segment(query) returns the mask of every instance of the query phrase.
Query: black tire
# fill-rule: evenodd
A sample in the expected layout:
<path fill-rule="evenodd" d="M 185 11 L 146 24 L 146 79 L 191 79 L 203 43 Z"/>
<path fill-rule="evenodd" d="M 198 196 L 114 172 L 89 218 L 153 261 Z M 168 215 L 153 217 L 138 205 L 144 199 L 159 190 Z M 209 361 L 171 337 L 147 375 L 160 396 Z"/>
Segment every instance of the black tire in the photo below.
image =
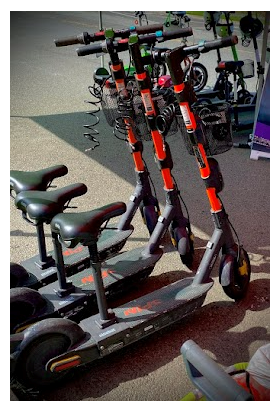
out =
<path fill-rule="evenodd" d="M 58 373 L 54 373 L 46 370 L 46 365 L 50 359 L 64 353 L 69 348 L 70 342 L 69 338 L 62 334 L 50 333 L 32 341 L 22 352 L 15 370 L 15 378 L 25 386 L 32 388 L 38 389 L 51 386 L 64 378 L 69 371 L 63 371 Z"/>
<path fill-rule="evenodd" d="M 183 227 L 178 227 L 174 228 L 171 228 L 170 231 L 172 242 L 173 244 L 176 248 L 180 256 L 181 260 L 183 264 L 190 268 L 192 267 L 194 251 L 193 239 L 193 235 L 191 233 L 189 234 L 187 229 Z"/>
<path fill-rule="evenodd" d="M 249 91 L 244 89 L 242 89 L 237 92 L 237 103 L 240 104 L 251 104 L 252 99 L 253 97 Z"/>
<path fill-rule="evenodd" d="M 151 235 L 157 223 L 158 219 L 158 213 L 156 207 L 153 205 L 144 205 L 143 202 L 140 206 L 140 210 L 144 223 L 146 226 L 150 235 Z"/>
<path fill-rule="evenodd" d="M 238 263 L 235 257 L 232 261 L 232 256 L 223 255 L 220 266 L 220 276 L 223 269 L 226 264 L 229 264 L 228 270 L 230 270 L 230 276 L 231 282 L 227 285 L 222 287 L 227 296 L 234 300 L 240 300 L 245 297 L 249 286 L 251 273 L 251 267 L 249 257 L 246 251 L 241 246 L 240 250 Z"/>
<path fill-rule="evenodd" d="M 12 334 L 17 332 L 16 327 L 21 324 L 28 321 L 28 319 L 31 319 L 34 312 L 34 309 L 32 305 L 27 302 L 21 301 L 22 302 L 17 302 L 11 303 L 10 308 L 10 333 Z"/>
<path fill-rule="evenodd" d="M 12 262 L 10 262 L 10 288 L 16 288 L 14 287 L 24 286 L 28 280 L 30 276 L 29 274 L 24 267 L 16 263 Z"/>
<path fill-rule="evenodd" d="M 208 72 L 205 66 L 198 62 L 194 62 L 192 66 L 192 71 L 193 73 L 191 74 L 193 87 L 194 87 L 194 90 L 196 93 L 202 90 L 206 85 L 208 81 Z M 188 69 L 184 68 L 183 70 L 186 78 Z"/>
<path fill-rule="evenodd" d="M 44 313 L 46 313 L 49 308 L 48 303 L 44 297 L 36 290 L 31 289 L 26 287 L 22 287 L 18 288 L 14 288 L 10 289 L 10 329 L 11 333 L 15 333 L 17 325 L 25 323 L 30 323 L 40 316 Z"/>

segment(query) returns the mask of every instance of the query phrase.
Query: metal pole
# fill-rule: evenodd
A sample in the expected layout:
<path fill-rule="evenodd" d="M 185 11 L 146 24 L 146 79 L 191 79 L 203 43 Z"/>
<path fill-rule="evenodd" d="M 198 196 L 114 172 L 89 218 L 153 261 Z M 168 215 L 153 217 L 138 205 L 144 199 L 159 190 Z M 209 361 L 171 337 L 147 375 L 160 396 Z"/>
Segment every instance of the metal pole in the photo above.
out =
<path fill-rule="evenodd" d="M 103 12 L 99 11 L 99 30 L 102 31 L 103 29 L 102 17 L 102 13 Z M 101 67 L 105 68 L 104 67 L 104 56 L 102 53 L 101 58 Z"/>

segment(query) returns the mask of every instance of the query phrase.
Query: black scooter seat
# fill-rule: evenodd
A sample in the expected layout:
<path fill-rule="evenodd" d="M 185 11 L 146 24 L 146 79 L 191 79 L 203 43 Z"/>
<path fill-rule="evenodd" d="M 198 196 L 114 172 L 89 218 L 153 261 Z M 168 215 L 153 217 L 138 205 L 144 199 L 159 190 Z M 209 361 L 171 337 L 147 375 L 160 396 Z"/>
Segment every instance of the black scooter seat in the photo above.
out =
<path fill-rule="evenodd" d="M 13 191 L 16 195 L 22 191 L 36 190 L 45 191 L 54 179 L 66 175 L 68 172 L 68 168 L 64 165 L 57 165 L 51 167 L 35 171 L 30 171 L 10 170 L 10 193 L 13 198 L 12 193 Z"/>
<path fill-rule="evenodd" d="M 38 223 L 50 223 L 51 219 L 57 214 L 62 212 L 67 207 L 66 203 L 72 199 L 86 193 L 87 189 L 86 185 L 82 183 L 77 183 L 58 189 L 44 192 L 40 191 L 23 191 L 18 194 L 15 199 L 15 204 L 18 209 L 22 210 L 23 214 Z"/>
<path fill-rule="evenodd" d="M 114 217 L 121 215 L 126 211 L 126 204 L 122 202 L 115 202 L 87 212 L 71 213 L 60 213 L 53 218 L 51 224 L 51 231 L 59 234 L 61 239 L 66 242 L 71 242 L 70 247 L 75 247 L 79 242 L 85 246 L 92 242 L 96 242 L 98 237 L 101 225 L 105 222 Z"/>
<path fill-rule="evenodd" d="M 229 71 L 227 72 L 233 73 L 237 71 L 239 69 L 244 65 L 244 61 L 221 61 L 215 69 L 217 73 L 224 71 Z"/>

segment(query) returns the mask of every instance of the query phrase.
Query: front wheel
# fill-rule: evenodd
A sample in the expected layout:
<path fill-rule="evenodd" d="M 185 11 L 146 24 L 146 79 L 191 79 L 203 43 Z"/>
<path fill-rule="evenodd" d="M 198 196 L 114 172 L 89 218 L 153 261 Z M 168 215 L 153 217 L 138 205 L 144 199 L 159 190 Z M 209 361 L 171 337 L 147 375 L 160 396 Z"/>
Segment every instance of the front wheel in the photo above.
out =
<path fill-rule="evenodd" d="M 184 80 L 187 80 L 187 76 L 189 76 L 193 86 L 195 92 L 198 92 L 202 90 L 206 86 L 208 79 L 208 73 L 206 67 L 200 63 L 196 62 L 195 61 L 192 65 L 191 73 L 188 73 L 188 67 L 187 67 L 183 69 L 184 73 Z"/>
<path fill-rule="evenodd" d="M 223 289 L 227 296 L 234 300 L 238 300 L 242 299 L 246 295 L 249 285 L 251 273 L 251 267 L 249 257 L 246 251 L 240 246 L 238 261 L 237 258 L 231 255 L 223 255 L 221 260 L 220 267 L 220 281 L 222 285 Z"/>

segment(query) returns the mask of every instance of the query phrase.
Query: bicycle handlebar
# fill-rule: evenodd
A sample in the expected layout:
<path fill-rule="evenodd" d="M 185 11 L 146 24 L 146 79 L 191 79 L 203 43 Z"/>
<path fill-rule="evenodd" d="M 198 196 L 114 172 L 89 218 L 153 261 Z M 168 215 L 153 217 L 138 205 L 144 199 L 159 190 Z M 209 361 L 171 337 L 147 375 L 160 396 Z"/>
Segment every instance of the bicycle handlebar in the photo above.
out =
<path fill-rule="evenodd" d="M 105 35 L 105 30 L 104 30 L 91 34 L 84 32 L 78 35 L 72 36 L 67 37 L 54 40 L 56 47 L 60 47 L 77 44 L 83 44 L 87 45 L 94 42 L 99 41 L 105 40 L 106 36 Z M 116 30 L 112 30 L 113 38 L 128 38 L 131 33 L 135 32 L 140 35 L 143 34 L 153 33 L 159 31 L 163 29 L 163 24 L 152 24 L 154 25 L 138 26 L 132 26 L 128 28 L 124 29 Z"/>
<path fill-rule="evenodd" d="M 137 37 L 139 44 L 147 44 L 151 45 L 157 42 L 159 43 L 165 41 L 182 37 L 190 37 L 193 33 L 192 28 L 188 27 L 189 28 L 178 29 L 174 31 L 170 32 L 161 31 L 161 30 L 152 33 L 142 34 Z M 82 47 L 76 49 L 78 56 L 83 56 L 100 53 L 102 52 L 107 53 L 106 42 L 104 42 L 94 45 L 90 45 Z M 114 41 L 113 43 L 114 49 L 118 52 L 128 50 L 128 37 L 119 41 Z"/>

